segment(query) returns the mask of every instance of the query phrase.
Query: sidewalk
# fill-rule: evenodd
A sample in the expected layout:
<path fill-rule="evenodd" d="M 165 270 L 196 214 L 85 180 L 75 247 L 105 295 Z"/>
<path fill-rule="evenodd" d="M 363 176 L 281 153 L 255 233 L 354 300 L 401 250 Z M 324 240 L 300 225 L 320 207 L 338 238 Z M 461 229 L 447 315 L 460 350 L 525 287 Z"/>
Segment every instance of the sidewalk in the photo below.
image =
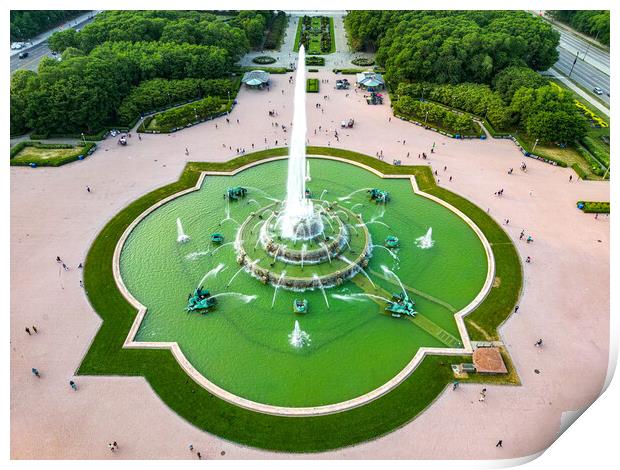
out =
<path fill-rule="evenodd" d="M 85 14 L 70 20 L 57 27 L 40 34 L 31 40 L 31 41 L 27 47 L 16 50 L 10 50 L 10 55 L 11 57 L 22 52 L 26 51 L 35 46 L 47 40 L 53 33 L 78 26 L 87 21 L 93 16 L 103 11 L 104 10 L 98 10 L 92 11 L 92 10 L 85 13 Z"/>
<path fill-rule="evenodd" d="M 577 94 L 583 98 L 589 103 L 603 113 L 608 117 L 610 116 L 610 109 L 606 107 L 588 93 L 583 90 L 578 86 L 574 84 L 571 80 L 553 67 L 549 69 L 549 74 L 555 78 L 561 81 L 569 88 Z"/>

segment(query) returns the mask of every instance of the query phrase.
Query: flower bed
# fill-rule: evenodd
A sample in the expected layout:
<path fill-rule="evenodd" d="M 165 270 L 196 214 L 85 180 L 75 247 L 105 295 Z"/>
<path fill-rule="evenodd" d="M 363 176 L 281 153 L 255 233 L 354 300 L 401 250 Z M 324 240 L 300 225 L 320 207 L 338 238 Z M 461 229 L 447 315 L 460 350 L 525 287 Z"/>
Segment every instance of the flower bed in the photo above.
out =
<path fill-rule="evenodd" d="M 365 67 L 369 66 L 373 66 L 375 62 L 374 59 L 370 58 L 360 57 L 356 57 L 358 58 L 354 58 L 351 62 L 353 65 Z"/>
<path fill-rule="evenodd" d="M 275 63 L 276 59 L 270 56 L 258 56 L 252 59 L 253 64 L 254 63 L 263 65 Z"/>

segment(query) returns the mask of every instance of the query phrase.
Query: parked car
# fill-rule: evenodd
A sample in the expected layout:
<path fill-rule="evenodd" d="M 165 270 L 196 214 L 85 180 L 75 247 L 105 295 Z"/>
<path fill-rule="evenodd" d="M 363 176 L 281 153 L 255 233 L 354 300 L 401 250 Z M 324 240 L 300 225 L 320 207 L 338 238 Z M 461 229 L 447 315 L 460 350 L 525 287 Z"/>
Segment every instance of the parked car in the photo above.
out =
<path fill-rule="evenodd" d="M 598 95 L 602 95 L 604 92 L 600 87 L 596 87 L 594 88 L 593 89 L 594 93 Z"/>
<path fill-rule="evenodd" d="M 18 54 L 18 58 L 20 59 L 24 59 L 28 57 L 29 55 L 29 53 L 27 52 L 22 52 Z"/>

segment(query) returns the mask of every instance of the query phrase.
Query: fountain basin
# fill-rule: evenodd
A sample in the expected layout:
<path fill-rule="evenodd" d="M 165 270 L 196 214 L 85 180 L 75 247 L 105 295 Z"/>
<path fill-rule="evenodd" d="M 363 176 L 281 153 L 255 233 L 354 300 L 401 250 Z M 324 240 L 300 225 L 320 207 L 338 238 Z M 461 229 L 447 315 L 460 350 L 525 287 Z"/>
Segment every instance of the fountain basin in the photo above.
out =
<path fill-rule="evenodd" d="M 389 382 L 408 366 L 421 348 L 446 348 L 445 344 L 405 319 L 396 320 L 384 313 L 385 302 L 349 297 L 364 290 L 358 283 L 365 278 L 361 275 L 328 290 L 329 308 L 320 289 L 306 290 L 303 295 L 312 307 L 310 314 L 300 319 L 300 328 L 312 337 L 311 344 L 299 349 L 291 348 L 288 337 L 294 326 L 291 304 L 300 294 L 280 289 L 272 309 L 273 288 L 242 272 L 228 285 L 238 266 L 233 243 L 214 252 L 209 237 L 216 229 L 228 240 L 234 240 L 239 226 L 231 221 L 222 222 L 226 209 L 221 196 L 227 187 L 240 185 L 249 188 L 249 198 L 256 198 L 266 207 L 272 198 L 282 199 L 287 162 L 278 160 L 249 167 L 233 176 L 208 175 L 198 190 L 180 196 L 158 207 L 135 223 L 119 248 L 118 267 L 126 293 L 149 310 L 137 318 L 138 325 L 128 340 L 133 347 L 166 347 L 174 342 L 201 378 L 241 398 L 275 406 L 305 407 L 335 404 L 367 394 Z M 413 193 L 410 178 L 386 179 L 355 165 L 332 160 L 312 159 L 312 191 L 315 195 L 327 188 L 330 199 L 337 200 L 365 187 L 382 187 L 394 197 L 388 206 L 367 205 L 368 195 L 364 190 L 341 202 L 341 206 L 356 207 L 366 222 L 378 217 L 388 225 L 370 224 L 367 229 L 372 240 L 382 240 L 392 233 L 402 241 L 397 262 L 384 250 L 376 250 L 368 261 L 367 273 L 380 288 L 390 293 L 400 290 L 395 283 L 381 274 L 384 263 L 398 274 L 405 286 L 411 286 L 429 297 L 422 297 L 414 292 L 418 314 L 428 318 L 452 335 L 460 336 L 454 314 L 469 305 L 484 289 L 489 264 L 481 240 L 467 223 L 451 210 L 425 196 Z M 219 297 L 218 308 L 206 317 L 184 313 L 187 296 L 206 274 L 221 264 L 226 266 L 203 283 L 213 293 L 231 292 L 257 296 L 249 303 L 234 295 Z M 257 206 L 242 201 L 230 205 L 231 218 L 243 223 Z M 414 244 L 415 237 L 424 233 L 432 225 L 435 247 L 421 251 Z M 184 244 L 176 243 L 175 221 L 180 216 L 191 241 Z M 302 268 L 277 260 L 271 271 L 279 273 Z M 322 263 L 303 269 L 322 277 L 330 263 Z M 437 298 L 454 310 L 431 301 L 431 297 Z M 331 264 L 347 265 L 344 260 L 334 259 Z M 356 239 L 355 230 L 349 226 L 351 241 Z M 338 300 L 333 293 L 350 300 Z M 361 239 L 362 227 L 357 227 Z"/>

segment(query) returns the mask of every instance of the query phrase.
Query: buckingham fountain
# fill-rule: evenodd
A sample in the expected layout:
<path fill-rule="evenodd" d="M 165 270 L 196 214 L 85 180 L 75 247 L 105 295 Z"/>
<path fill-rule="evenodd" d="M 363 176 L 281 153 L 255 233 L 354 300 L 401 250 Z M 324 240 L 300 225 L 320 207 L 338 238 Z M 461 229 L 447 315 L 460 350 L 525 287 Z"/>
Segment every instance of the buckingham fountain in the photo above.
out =
<path fill-rule="evenodd" d="M 331 202 L 320 199 L 312 199 L 310 191 L 306 188 L 309 167 L 306 157 L 306 128 L 305 52 L 302 45 L 299 52 L 298 66 L 295 78 L 293 123 L 288 162 L 286 197 L 283 201 L 276 201 L 253 212 L 240 226 L 235 241 L 238 263 L 248 269 L 251 274 L 266 284 L 297 290 L 340 285 L 364 269 L 371 254 L 371 237 L 362 217 L 335 201 Z M 284 271 L 276 271 L 269 269 L 279 260 L 290 267 Z M 321 265 L 321 274 L 317 274 L 317 269 L 308 269 L 313 265 Z"/>

